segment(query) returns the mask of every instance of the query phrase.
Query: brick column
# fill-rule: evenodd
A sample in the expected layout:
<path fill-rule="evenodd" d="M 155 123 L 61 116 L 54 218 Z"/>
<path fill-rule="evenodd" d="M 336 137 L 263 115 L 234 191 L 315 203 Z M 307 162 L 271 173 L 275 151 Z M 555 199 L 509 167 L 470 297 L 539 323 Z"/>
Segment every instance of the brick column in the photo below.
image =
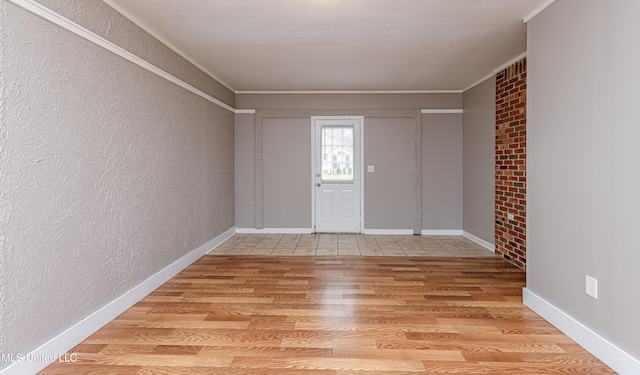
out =
<path fill-rule="evenodd" d="M 496 76 L 496 142 L 495 163 L 496 167 L 495 180 L 495 251 L 509 261 L 521 268 L 526 268 L 526 58 L 499 72 Z M 513 215 L 513 219 L 509 219 L 509 214 Z"/>

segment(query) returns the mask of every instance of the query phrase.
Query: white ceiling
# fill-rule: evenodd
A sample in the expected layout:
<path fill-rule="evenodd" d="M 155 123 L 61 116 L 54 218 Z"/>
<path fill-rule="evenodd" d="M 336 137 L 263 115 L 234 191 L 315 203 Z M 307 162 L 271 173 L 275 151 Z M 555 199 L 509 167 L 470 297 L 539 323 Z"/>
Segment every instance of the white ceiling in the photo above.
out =
<path fill-rule="evenodd" d="M 109 4 L 236 92 L 271 91 L 431 91 L 462 90 L 493 73 L 495 69 L 526 51 L 526 28 L 523 18 L 540 8 L 547 0 L 181 0 L 104 0 Z"/>

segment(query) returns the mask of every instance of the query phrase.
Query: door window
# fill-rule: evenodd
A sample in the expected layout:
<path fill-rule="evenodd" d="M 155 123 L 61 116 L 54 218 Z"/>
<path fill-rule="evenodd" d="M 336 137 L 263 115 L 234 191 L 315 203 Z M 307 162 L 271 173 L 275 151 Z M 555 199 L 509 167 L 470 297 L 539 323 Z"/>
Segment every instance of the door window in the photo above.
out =
<path fill-rule="evenodd" d="M 322 182 L 354 182 L 354 128 L 351 126 L 322 126 L 321 130 Z"/>

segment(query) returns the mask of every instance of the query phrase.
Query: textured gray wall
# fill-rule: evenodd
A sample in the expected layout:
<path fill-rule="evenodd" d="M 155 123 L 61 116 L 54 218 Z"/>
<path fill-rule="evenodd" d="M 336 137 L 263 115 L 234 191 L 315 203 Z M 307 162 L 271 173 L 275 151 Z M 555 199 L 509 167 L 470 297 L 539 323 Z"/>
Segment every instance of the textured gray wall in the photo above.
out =
<path fill-rule="evenodd" d="M 263 123 L 263 195 L 264 206 L 263 217 L 265 228 L 311 228 L 312 183 L 311 178 L 311 123 L 309 118 L 266 118 Z"/>
<path fill-rule="evenodd" d="M 494 243 L 494 233 L 495 163 L 495 78 L 494 76 L 464 93 L 463 138 L 463 230 L 490 243 Z"/>
<path fill-rule="evenodd" d="M 40 4 L 69 19 L 152 64 L 233 107 L 235 102 L 235 94 L 224 86 L 175 53 L 101 0 L 35 0 Z M 97 13 L 101 17 L 95 17 Z"/>
<path fill-rule="evenodd" d="M 234 225 L 234 141 L 233 114 L 15 6 L 2 1 L 2 85 L 0 147 L 1 195 L 0 207 L 2 318 L 2 353 L 27 353 L 173 262 Z M 108 20 L 114 15 L 95 2 L 82 2 L 82 13 L 87 19 Z M 143 48 L 148 41 L 132 32 L 129 43 Z M 176 59 L 176 54 L 162 52 L 159 61 Z"/>
<path fill-rule="evenodd" d="M 423 192 L 422 201 L 422 227 L 426 230 L 460 230 L 462 226 L 462 206 L 463 182 L 462 178 L 463 154 L 462 114 L 423 114 L 422 119 L 422 173 L 422 188 Z"/>
<path fill-rule="evenodd" d="M 638 235 L 638 213 L 640 209 L 640 177 L 637 164 L 640 159 L 637 92 L 640 85 L 640 49 L 636 48 L 640 25 L 637 21 L 640 5 L 636 0 L 603 1 L 591 0 L 568 0 L 556 2 L 528 23 L 528 177 L 527 288 L 583 324 L 634 356 L 640 359 L 640 297 Z M 585 295 L 585 274 L 598 279 L 598 300 Z"/>
<path fill-rule="evenodd" d="M 8 62 L 5 55 L 4 37 L 5 33 L 5 11 L 6 3 L 0 0 L 0 160 L 7 158 L 6 141 L 10 130 L 6 124 L 6 104 L 7 92 L 6 87 L 5 72 Z M 7 173 L 4 168 L 0 168 L 0 296 L 5 296 L 6 292 L 5 261 L 5 242 L 6 236 L 4 230 L 4 224 L 7 219 L 7 212 L 10 207 L 8 200 L 9 195 L 5 188 L 5 181 Z M 5 345 L 6 333 L 4 328 L 5 320 L 6 301 L 4 297 L 0 299 L 0 353 L 9 353 L 9 348 Z M 0 368 L 4 368 L 7 364 L 0 364 Z"/>
<path fill-rule="evenodd" d="M 364 172 L 364 221 L 366 229 L 413 229 L 413 155 L 412 150 L 413 118 L 366 118 L 364 124 Z M 372 173 L 367 172 L 367 165 L 374 165 L 376 170 Z"/>

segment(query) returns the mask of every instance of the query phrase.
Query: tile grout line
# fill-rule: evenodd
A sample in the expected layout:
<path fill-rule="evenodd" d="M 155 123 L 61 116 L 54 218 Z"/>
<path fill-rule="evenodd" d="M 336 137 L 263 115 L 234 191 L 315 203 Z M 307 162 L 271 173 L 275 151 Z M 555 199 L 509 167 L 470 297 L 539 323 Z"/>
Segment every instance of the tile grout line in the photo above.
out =
<path fill-rule="evenodd" d="M 285 255 L 323 256 L 327 255 L 350 256 L 440 257 L 495 257 L 494 253 L 470 243 L 463 236 L 421 236 L 417 239 L 410 236 L 391 236 L 328 234 L 318 234 L 298 235 L 291 237 L 285 234 L 276 235 L 250 234 L 237 237 L 233 237 L 227 241 L 228 247 L 222 246 L 220 251 L 221 255 L 270 255 L 274 256 Z M 279 247 L 286 242 L 287 247 Z M 277 236 L 277 243 L 273 236 Z M 295 241 L 290 242 L 293 237 Z"/>

